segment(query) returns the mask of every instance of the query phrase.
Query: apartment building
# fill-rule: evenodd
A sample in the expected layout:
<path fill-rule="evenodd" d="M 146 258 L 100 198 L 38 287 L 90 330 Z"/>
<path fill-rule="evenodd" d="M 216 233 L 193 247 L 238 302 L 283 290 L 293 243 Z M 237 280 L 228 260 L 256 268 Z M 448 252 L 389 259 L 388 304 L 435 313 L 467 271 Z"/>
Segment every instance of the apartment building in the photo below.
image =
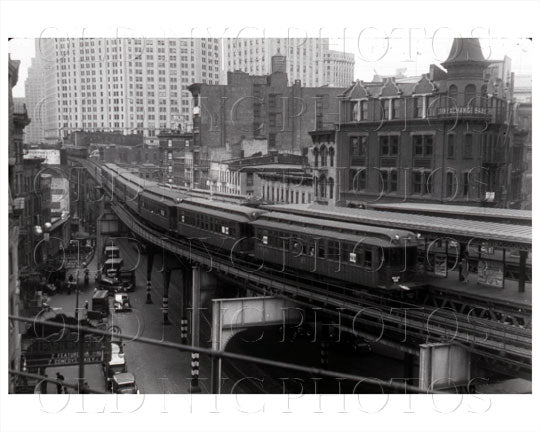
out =
<path fill-rule="evenodd" d="M 223 49 L 224 71 L 242 71 L 252 75 L 265 75 L 271 73 L 272 67 L 271 59 L 275 55 L 281 55 L 286 57 L 286 71 L 289 80 L 287 84 L 292 85 L 299 80 L 303 86 L 312 87 L 326 86 L 335 87 L 348 87 L 354 78 L 354 54 L 329 49 L 329 40 L 325 38 L 229 38 L 224 40 Z M 222 74 L 222 84 L 225 84 L 226 75 Z"/>
<path fill-rule="evenodd" d="M 191 124 L 190 93 L 187 88 L 192 82 L 219 84 L 221 41 L 212 38 L 186 39 L 89 39 L 84 38 L 62 39 L 36 39 L 36 66 L 42 74 L 43 102 L 40 107 L 45 142 L 56 142 L 76 130 L 95 131 L 116 131 L 126 134 L 142 133 L 146 144 L 158 145 L 157 136 L 161 130 L 176 129 L 179 125 L 186 128 Z M 35 80 L 29 80 L 28 85 L 29 91 L 38 86 Z"/>

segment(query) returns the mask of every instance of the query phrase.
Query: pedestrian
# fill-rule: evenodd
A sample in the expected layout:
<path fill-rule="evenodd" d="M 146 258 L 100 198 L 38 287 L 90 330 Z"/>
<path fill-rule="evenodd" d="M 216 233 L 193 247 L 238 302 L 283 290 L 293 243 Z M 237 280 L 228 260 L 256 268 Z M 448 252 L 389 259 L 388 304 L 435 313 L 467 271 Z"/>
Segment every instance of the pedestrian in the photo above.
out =
<path fill-rule="evenodd" d="M 65 379 L 64 376 L 57 372 L 56 375 L 56 380 L 61 382 L 57 382 L 57 394 L 61 394 L 65 392 L 64 390 L 64 386 L 63 384 Z"/>

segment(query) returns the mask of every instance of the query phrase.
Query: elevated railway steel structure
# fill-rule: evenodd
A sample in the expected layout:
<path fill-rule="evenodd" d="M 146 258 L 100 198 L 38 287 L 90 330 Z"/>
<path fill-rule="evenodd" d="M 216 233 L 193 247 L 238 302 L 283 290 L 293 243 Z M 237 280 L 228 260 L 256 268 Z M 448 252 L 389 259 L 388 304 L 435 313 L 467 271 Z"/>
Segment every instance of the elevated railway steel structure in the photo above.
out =
<path fill-rule="evenodd" d="M 331 283 L 300 275 L 293 275 L 270 269 L 260 269 L 255 263 L 231 261 L 230 255 L 211 252 L 186 238 L 167 236 L 166 231 L 150 226 L 130 209 L 119 202 L 111 201 L 110 206 L 121 222 L 140 240 L 212 271 L 237 284 L 262 293 L 285 297 L 300 305 L 318 308 L 338 318 L 340 326 L 348 326 L 352 329 L 359 325 L 377 335 L 384 325 L 385 336 L 399 340 L 405 335 L 412 344 L 440 341 L 447 341 L 464 346 L 472 353 L 487 359 L 496 365 L 506 367 L 511 372 L 528 376 L 531 372 L 532 354 L 532 344 L 529 311 L 503 303 L 494 303 L 478 306 L 483 301 L 479 298 L 468 304 L 466 295 L 462 295 L 460 305 L 453 311 L 436 304 L 418 304 L 410 301 L 406 294 L 400 298 L 390 296 L 384 291 L 352 289 L 346 285 Z M 490 231 L 497 244 L 511 245 L 530 250 L 531 242 L 525 234 L 514 233 L 508 234 Z M 101 184 L 97 169 L 100 165 L 85 159 L 71 158 L 73 164 L 84 168 L 97 183 Z M 464 238 L 478 237 L 479 232 L 462 230 L 458 233 Z M 416 231 L 425 231 L 426 227 L 417 222 Z M 397 222 L 404 222 L 397 214 L 392 215 Z M 105 192 L 110 196 L 112 192 L 105 187 Z M 319 217 L 329 217 L 326 212 Z M 372 211 L 380 215 L 380 211 Z"/>

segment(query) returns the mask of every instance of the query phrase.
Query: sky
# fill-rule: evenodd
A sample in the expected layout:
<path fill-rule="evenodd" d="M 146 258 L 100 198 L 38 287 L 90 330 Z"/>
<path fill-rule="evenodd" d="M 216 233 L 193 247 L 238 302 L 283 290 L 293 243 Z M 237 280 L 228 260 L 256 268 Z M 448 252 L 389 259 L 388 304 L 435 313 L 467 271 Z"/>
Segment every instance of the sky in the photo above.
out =
<path fill-rule="evenodd" d="M 398 69 L 406 68 L 405 75 L 414 76 L 429 72 L 429 64 L 444 62 L 448 55 L 455 34 L 439 32 L 435 35 L 424 35 L 421 31 L 414 33 L 402 32 L 398 29 L 392 32 L 366 28 L 361 34 L 349 34 L 345 31 L 341 37 L 330 38 L 330 49 L 355 53 L 355 78 L 367 81 L 371 80 L 374 74 L 391 75 Z M 480 38 L 484 56 L 490 59 L 501 59 L 507 54 L 512 60 L 512 71 L 518 74 L 532 74 L 532 44 L 528 38 L 519 39 L 513 38 L 491 38 L 480 33 L 478 37 Z M 24 97 L 24 82 L 27 76 L 27 70 L 31 63 L 31 59 L 35 54 L 35 43 L 33 38 L 15 38 L 9 41 L 9 50 L 12 59 L 20 60 L 19 81 L 13 92 L 14 97 Z"/>

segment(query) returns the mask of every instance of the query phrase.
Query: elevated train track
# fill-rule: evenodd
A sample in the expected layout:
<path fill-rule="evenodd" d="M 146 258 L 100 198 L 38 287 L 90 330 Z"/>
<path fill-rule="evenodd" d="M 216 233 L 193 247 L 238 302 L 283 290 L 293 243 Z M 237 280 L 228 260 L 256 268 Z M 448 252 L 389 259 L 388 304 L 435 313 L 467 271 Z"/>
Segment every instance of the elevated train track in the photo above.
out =
<path fill-rule="evenodd" d="M 343 321 L 351 325 L 361 324 L 376 331 L 381 319 L 388 333 L 397 336 L 402 336 L 406 332 L 411 339 L 421 343 L 426 341 L 447 340 L 467 346 L 471 352 L 529 371 L 531 367 L 531 329 L 519 322 L 509 323 L 489 314 L 482 316 L 471 314 L 470 310 L 447 311 L 438 305 L 419 305 L 406 299 L 393 298 L 384 292 L 375 292 L 371 290 L 352 289 L 340 283 L 332 286 L 328 281 L 319 281 L 306 275 L 300 277 L 284 273 L 272 268 L 255 271 L 258 264 L 246 261 L 231 263 L 230 256 L 195 245 L 187 239 L 165 237 L 163 231 L 151 227 L 122 205 L 112 202 L 111 208 L 125 225 L 138 237 L 145 241 L 163 248 L 169 252 L 194 262 L 252 289 L 287 297 L 302 305 L 316 306 L 329 313 L 334 314 L 338 313 Z M 91 163 L 77 160 L 93 175 Z"/>

